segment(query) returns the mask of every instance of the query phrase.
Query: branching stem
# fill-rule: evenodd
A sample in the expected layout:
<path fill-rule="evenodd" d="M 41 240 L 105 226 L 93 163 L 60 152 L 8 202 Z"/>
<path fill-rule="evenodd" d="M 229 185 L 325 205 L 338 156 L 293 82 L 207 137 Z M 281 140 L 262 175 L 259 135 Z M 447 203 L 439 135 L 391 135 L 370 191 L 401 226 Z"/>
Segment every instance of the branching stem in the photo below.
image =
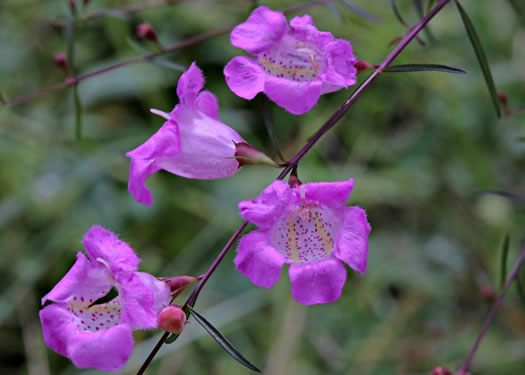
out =
<path fill-rule="evenodd" d="M 291 170 L 297 169 L 298 163 L 304 156 L 320 139 L 346 112 L 368 86 L 381 74 L 382 70 L 390 64 L 418 34 L 424 27 L 444 6 L 448 4 L 451 0 L 441 0 L 432 11 L 415 26 L 411 28 L 408 34 L 402 39 L 398 45 L 385 59 L 379 66 L 354 92 L 350 97 L 317 132 L 286 166 L 276 179 L 283 180 Z M 238 228 L 221 251 L 195 289 L 187 300 L 184 306 L 190 304 L 193 306 L 200 292 L 211 275 L 216 269 L 220 263 L 247 225 L 248 221 L 244 221 Z M 137 375 L 142 375 L 160 349 L 169 334 L 164 334 L 139 370 Z M 321 0 L 310 3 L 322 4 L 333 1 L 331 0 Z"/>

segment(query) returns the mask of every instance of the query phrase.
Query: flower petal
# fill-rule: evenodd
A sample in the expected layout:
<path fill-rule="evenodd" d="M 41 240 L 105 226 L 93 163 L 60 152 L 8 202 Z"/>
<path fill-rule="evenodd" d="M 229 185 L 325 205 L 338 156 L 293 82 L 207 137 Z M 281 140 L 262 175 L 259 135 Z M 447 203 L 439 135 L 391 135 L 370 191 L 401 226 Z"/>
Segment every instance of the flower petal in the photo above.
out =
<path fill-rule="evenodd" d="M 288 25 L 286 19 L 282 13 L 274 11 L 266 7 L 262 6 L 254 10 L 249 17 L 247 21 L 236 26 L 231 33 L 231 41 L 232 45 L 243 49 L 251 54 L 256 55 L 269 49 L 280 40 L 284 33 L 288 31 Z"/>
<path fill-rule="evenodd" d="M 71 315 L 62 304 L 52 304 L 41 310 L 39 314 L 41 322 L 44 342 L 49 347 L 56 352 L 64 356 L 68 356 L 68 341 L 77 332 Z"/>
<path fill-rule="evenodd" d="M 355 56 L 353 54 L 351 46 L 347 41 L 338 39 L 326 44 L 326 51 L 328 58 L 328 69 L 323 74 L 323 83 L 322 94 L 335 91 L 355 84 L 357 80 L 357 71 L 354 65 L 357 61 Z"/>
<path fill-rule="evenodd" d="M 141 329 L 152 329 L 157 327 L 157 310 L 155 304 L 153 291 L 133 273 L 118 273 L 115 278 L 120 287 L 120 293 L 122 309 L 121 316 L 121 322 L 129 324 L 132 330 Z"/>
<path fill-rule="evenodd" d="M 121 271 L 136 271 L 140 262 L 140 260 L 128 244 L 120 240 L 117 235 L 106 229 L 101 226 L 95 225 L 88 231 L 84 237 L 83 242 L 88 254 L 94 263 L 98 257 L 106 261 L 114 274 Z"/>
<path fill-rule="evenodd" d="M 151 192 L 145 184 L 145 182 L 151 174 L 155 173 L 161 169 L 155 162 L 154 160 L 149 160 L 133 159 L 131 160 L 128 186 L 128 190 L 135 199 L 136 201 L 145 205 L 151 205 L 153 202 L 153 198 Z"/>
<path fill-rule="evenodd" d="M 197 110 L 209 116 L 218 121 L 220 121 L 218 115 L 218 103 L 217 99 L 211 92 L 207 91 L 202 91 L 198 96 L 195 103 L 195 106 Z"/>
<path fill-rule="evenodd" d="M 256 60 L 246 57 L 235 57 L 224 67 L 224 73 L 226 81 L 230 89 L 238 96 L 248 100 L 253 99 L 259 92 L 263 91 L 264 87 L 265 75 L 263 70 Z"/>
<path fill-rule="evenodd" d="M 139 278 L 141 282 L 153 292 L 155 308 L 158 314 L 164 307 L 170 304 L 171 298 L 171 292 L 169 287 L 167 283 L 159 280 L 153 276 L 147 273 L 143 272 L 136 272 L 135 275 Z"/>
<path fill-rule="evenodd" d="M 123 367 L 131 355 L 133 348 L 133 340 L 130 328 L 124 324 L 120 324 L 110 328 L 94 332 L 83 332 L 81 331 L 70 337 L 68 345 L 68 356 L 78 368 L 94 368 L 105 371 L 115 371 Z"/>
<path fill-rule="evenodd" d="M 337 242 L 337 247 L 334 254 L 337 258 L 347 263 L 350 267 L 359 272 L 363 275 L 366 271 L 368 250 L 368 235 L 371 229 L 370 225 L 367 220 L 365 211 L 361 208 L 356 206 L 344 207 L 344 215 Z"/>
<path fill-rule="evenodd" d="M 267 96 L 278 105 L 285 109 L 293 114 L 299 115 L 309 111 L 317 102 L 321 94 L 322 83 L 319 81 L 299 82 L 267 75 L 265 78 L 264 91 Z"/>
<path fill-rule="evenodd" d="M 325 46 L 329 43 L 334 40 L 333 35 L 329 32 L 324 32 L 320 31 L 316 28 L 312 19 L 310 15 L 308 15 L 294 17 L 290 22 L 290 27 L 292 28 L 292 32 L 290 33 L 293 37 L 305 42 L 316 45 L 320 50 L 324 50 Z"/>
<path fill-rule="evenodd" d="M 212 118 L 185 105 L 178 105 L 172 113 L 173 118 L 179 125 L 181 140 L 181 152 L 171 157 L 156 159 L 156 165 L 165 170 L 183 177 L 199 179 L 213 179 L 229 177 L 237 172 L 240 164 L 233 157 L 235 153 L 235 143 L 243 141 L 242 137 L 234 130 L 225 124 Z"/>
<path fill-rule="evenodd" d="M 291 190 L 289 186 L 285 181 L 277 180 L 264 189 L 258 197 L 253 200 L 241 201 L 238 206 L 241 216 L 245 219 L 253 223 L 262 228 L 271 227 L 283 213 L 290 200 L 291 194 Z"/>
<path fill-rule="evenodd" d="M 353 187 L 353 178 L 346 181 L 330 182 L 320 182 L 308 183 L 301 185 L 294 190 L 295 196 L 300 196 L 302 189 L 304 189 L 305 199 L 308 201 L 316 201 L 322 203 L 328 207 L 333 208 L 341 208 L 346 202 L 349 197 Z"/>
<path fill-rule="evenodd" d="M 161 157 L 167 157 L 175 155 L 181 151 L 179 128 L 176 122 L 172 120 L 169 120 L 152 136 L 144 143 L 135 149 L 127 153 L 126 156 L 133 159 L 150 160 Z"/>
<path fill-rule="evenodd" d="M 65 276 L 61 279 L 49 293 L 42 298 L 42 305 L 48 300 L 56 302 L 67 302 L 75 297 L 94 301 L 104 296 L 112 287 L 111 276 L 109 270 L 101 264 L 93 263 L 88 260 L 82 252 L 79 252 L 75 263 Z"/>
<path fill-rule="evenodd" d="M 276 249 L 271 246 L 265 234 L 260 231 L 256 230 L 244 236 L 240 242 L 237 255 L 234 261 L 237 270 L 246 277 L 253 283 L 258 286 L 269 288 L 277 282 L 280 276 L 281 269 L 285 261 L 284 257 L 278 253 Z"/>
<path fill-rule="evenodd" d="M 292 295 L 297 302 L 307 305 L 322 303 L 329 303 L 333 302 L 339 298 L 341 294 L 343 286 L 346 280 L 346 271 L 343 264 L 338 260 L 334 258 L 327 258 L 327 259 L 312 263 L 296 264 L 292 264 L 289 269 L 289 273 L 291 284 Z"/>
<path fill-rule="evenodd" d="M 190 105 L 195 101 L 199 92 L 204 86 L 205 80 L 202 72 L 200 68 L 199 68 L 194 61 L 189 68 L 181 76 L 178 82 L 177 90 L 177 94 L 181 103 L 185 104 Z"/>

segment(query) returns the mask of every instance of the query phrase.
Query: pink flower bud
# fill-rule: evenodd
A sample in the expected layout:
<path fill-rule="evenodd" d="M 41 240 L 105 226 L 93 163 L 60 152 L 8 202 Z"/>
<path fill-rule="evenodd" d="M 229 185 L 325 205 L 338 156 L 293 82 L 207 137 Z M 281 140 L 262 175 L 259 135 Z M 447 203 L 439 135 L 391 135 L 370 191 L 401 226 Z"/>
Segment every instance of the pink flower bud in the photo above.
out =
<path fill-rule="evenodd" d="M 186 320 L 186 316 L 183 310 L 179 307 L 175 305 L 171 305 L 164 308 L 161 312 L 159 316 L 159 327 L 164 330 L 168 332 L 178 334 L 182 332 L 184 328 Z"/>
<path fill-rule="evenodd" d="M 60 52 L 59 52 L 54 55 L 54 61 L 57 67 L 64 71 L 67 75 L 68 68 L 68 64 L 67 59 L 64 53 Z"/>
<path fill-rule="evenodd" d="M 431 375 L 453 375 L 451 371 L 445 367 L 439 366 L 432 371 Z"/>
<path fill-rule="evenodd" d="M 171 292 L 176 292 L 183 291 L 186 287 L 200 279 L 199 277 L 189 276 L 179 276 L 175 277 L 169 278 L 164 278 L 161 280 L 167 283 L 167 284 L 170 288 Z"/>
<path fill-rule="evenodd" d="M 485 286 L 481 288 L 480 292 L 485 301 L 489 302 L 490 303 L 494 301 L 496 297 L 496 295 L 493 287 L 489 286 Z"/>
<path fill-rule="evenodd" d="M 247 165 L 265 164 L 270 165 L 276 167 L 280 166 L 262 152 L 258 150 L 249 144 L 245 142 L 235 143 L 235 151 L 234 158 L 238 161 L 240 166 Z"/>
<path fill-rule="evenodd" d="M 154 42 L 158 42 L 157 34 L 156 33 L 153 27 L 148 23 L 141 23 L 137 28 L 137 36 L 140 38 L 149 40 Z"/>
<path fill-rule="evenodd" d="M 368 61 L 360 60 L 354 64 L 354 66 L 357 70 L 358 75 L 359 74 L 372 69 L 376 68 L 376 66 L 367 62 Z"/>

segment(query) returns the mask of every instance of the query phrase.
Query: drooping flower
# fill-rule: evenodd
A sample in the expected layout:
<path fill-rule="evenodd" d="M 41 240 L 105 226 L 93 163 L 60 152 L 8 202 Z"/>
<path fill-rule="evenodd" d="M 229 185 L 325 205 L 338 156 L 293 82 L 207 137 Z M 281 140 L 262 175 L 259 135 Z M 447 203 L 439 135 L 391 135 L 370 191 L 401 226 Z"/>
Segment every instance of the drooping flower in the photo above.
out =
<path fill-rule="evenodd" d="M 297 115 L 307 112 L 315 105 L 322 94 L 333 92 L 356 83 L 356 70 L 354 66 L 356 60 L 349 42 L 334 38 L 330 32 L 322 32 L 317 29 L 309 15 L 293 18 L 289 26 L 283 14 L 263 6 L 255 9 L 246 21 L 236 26 L 231 33 L 231 44 L 243 49 L 257 58 L 235 57 L 227 65 L 224 70 L 227 84 L 236 95 L 249 100 L 253 99 L 259 92 L 263 92 L 278 105 Z"/>
<path fill-rule="evenodd" d="M 85 368 L 90 367 L 106 371 L 117 370 L 122 367 L 131 355 L 133 346 L 132 330 L 157 328 L 159 311 L 171 301 L 170 290 L 166 283 L 158 280 L 149 274 L 137 271 L 140 260 L 131 248 L 111 232 L 99 226 L 93 226 L 82 239 L 88 256 L 79 251 L 75 264 L 56 286 L 42 299 L 42 304 L 51 301 L 55 302 L 40 310 L 40 316 L 45 344 L 56 352 L 71 359 L 77 367 Z M 99 300 L 109 294 L 113 287 L 119 294 L 109 301 Z"/>
<path fill-rule="evenodd" d="M 201 91 L 205 81 L 201 71 L 194 62 L 187 71 L 183 73 L 178 83 L 177 92 L 180 101 L 170 114 L 155 110 L 151 112 L 158 114 L 167 120 L 159 130 L 142 145 L 126 154 L 131 160 L 128 189 L 138 202 L 149 205 L 153 202 L 152 196 L 145 184 L 146 179 L 152 174 L 162 169 L 183 177 L 197 179 L 215 179 L 228 177 L 236 173 L 240 165 L 234 157 L 236 149 L 236 143 L 244 142 L 241 136 L 234 130 L 219 120 L 218 113 L 218 102 L 214 95 L 208 91 Z"/>
<path fill-rule="evenodd" d="M 340 297 L 346 278 L 346 272 L 342 261 L 361 274 L 365 273 L 367 262 L 369 225 L 364 210 L 357 206 L 343 207 L 353 187 L 353 178 L 347 181 L 310 183 L 293 187 L 282 181 L 275 181 L 262 192 L 256 199 L 239 203 L 240 215 L 260 228 L 248 234 L 241 239 L 235 261 L 236 268 L 253 283 L 259 286 L 269 288 L 278 281 L 283 264 L 288 263 L 292 295 L 297 302 L 307 305 L 333 302 Z"/>

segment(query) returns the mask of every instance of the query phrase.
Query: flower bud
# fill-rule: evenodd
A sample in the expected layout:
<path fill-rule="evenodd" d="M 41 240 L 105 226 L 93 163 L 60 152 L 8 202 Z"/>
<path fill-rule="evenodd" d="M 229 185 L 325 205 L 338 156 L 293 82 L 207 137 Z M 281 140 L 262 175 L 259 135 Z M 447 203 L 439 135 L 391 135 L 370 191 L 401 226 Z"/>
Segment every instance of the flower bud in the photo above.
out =
<path fill-rule="evenodd" d="M 176 334 L 180 334 L 183 330 L 185 325 L 186 319 L 186 315 L 182 309 L 178 306 L 174 305 L 166 306 L 160 313 L 159 318 L 159 327 L 164 330 L 168 332 Z"/>
<path fill-rule="evenodd" d="M 147 23 L 142 23 L 138 25 L 137 30 L 137 36 L 140 38 L 149 40 L 156 43 L 158 42 L 157 34 L 151 24 Z"/>
<path fill-rule="evenodd" d="M 480 292 L 485 301 L 489 302 L 490 303 L 495 301 L 496 295 L 493 287 L 489 286 L 485 286 L 481 288 Z"/>
<path fill-rule="evenodd" d="M 199 277 L 189 276 L 176 276 L 178 277 L 164 278 L 163 277 L 162 281 L 166 282 L 168 286 L 169 286 L 172 293 L 175 292 L 182 292 L 186 287 L 199 280 L 200 279 Z"/>
<path fill-rule="evenodd" d="M 432 375 L 453 375 L 451 371 L 445 367 L 441 366 L 435 367 L 431 374 Z"/>
<path fill-rule="evenodd" d="M 281 167 L 270 158 L 262 152 L 245 142 L 240 142 L 235 144 L 235 151 L 234 158 L 238 161 L 240 166 L 247 165 L 265 164 L 273 166 L 278 168 Z"/>
<path fill-rule="evenodd" d="M 354 66 L 357 70 L 358 75 L 359 74 L 375 68 L 378 67 L 374 65 L 369 63 L 366 61 L 362 60 L 358 60 L 354 65 Z"/>
<path fill-rule="evenodd" d="M 56 66 L 62 70 L 67 74 L 68 74 L 68 64 L 67 59 L 64 53 L 60 52 L 59 52 L 54 55 L 54 61 Z"/>
<path fill-rule="evenodd" d="M 501 105 L 505 111 L 508 109 L 508 99 L 506 95 L 501 91 L 498 91 L 497 94 L 498 99 Z"/>
<path fill-rule="evenodd" d="M 76 14 L 76 0 L 68 0 L 68 2 L 70 9 L 72 13 L 72 14 Z"/>

